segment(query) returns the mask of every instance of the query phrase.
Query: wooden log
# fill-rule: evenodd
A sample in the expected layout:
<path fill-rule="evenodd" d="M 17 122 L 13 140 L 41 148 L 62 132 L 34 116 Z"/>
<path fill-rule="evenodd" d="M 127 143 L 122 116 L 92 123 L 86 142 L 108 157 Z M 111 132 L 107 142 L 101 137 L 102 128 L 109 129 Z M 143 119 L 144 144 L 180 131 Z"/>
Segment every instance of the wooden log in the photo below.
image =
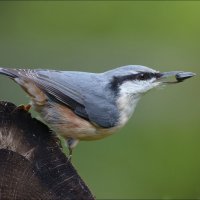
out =
<path fill-rule="evenodd" d="M 14 104 L 6 102 L 0 102 L 0 199 L 57 199 L 61 200 L 68 199 L 94 199 L 94 197 L 69 160 L 64 154 L 61 149 L 60 141 L 56 135 L 43 123 L 31 117 L 30 113 L 16 107 Z"/>

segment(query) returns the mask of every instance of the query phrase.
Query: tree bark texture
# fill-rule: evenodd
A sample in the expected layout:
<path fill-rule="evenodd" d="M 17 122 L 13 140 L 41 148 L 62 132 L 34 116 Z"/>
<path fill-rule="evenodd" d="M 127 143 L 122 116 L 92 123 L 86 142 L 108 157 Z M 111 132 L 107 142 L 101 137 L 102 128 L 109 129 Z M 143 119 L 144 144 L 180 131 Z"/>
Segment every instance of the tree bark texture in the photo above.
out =
<path fill-rule="evenodd" d="M 54 199 L 58 200 L 71 199 L 89 199 L 93 200 L 94 198 L 89 189 L 80 177 L 75 169 L 69 160 L 64 154 L 61 149 L 60 141 L 56 135 L 43 123 L 31 117 L 30 113 L 16 107 L 14 104 L 6 102 L 0 102 L 0 199 Z"/>

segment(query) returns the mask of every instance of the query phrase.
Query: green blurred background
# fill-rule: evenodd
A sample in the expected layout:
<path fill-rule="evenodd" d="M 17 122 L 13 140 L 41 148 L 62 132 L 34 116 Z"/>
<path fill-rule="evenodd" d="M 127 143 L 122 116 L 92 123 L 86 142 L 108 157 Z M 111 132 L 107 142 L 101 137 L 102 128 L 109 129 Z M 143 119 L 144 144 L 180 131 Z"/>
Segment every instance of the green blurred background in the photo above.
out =
<path fill-rule="evenodd" d="M 28 68 L 46 68 L 66 70 L 77 70 L 99 72 L 127 64 L 137 64 L 149 66 L 161 71 L 179 70 L 193 71 L 200 75 L 200 2 L 191 2 L 133 1 L 112 1 L 108 2 L 102 1 L 80 1 L 44 2 L 40 1 L 30 2 L 6 2 L 0 1 L 0 66 Z M 155 90 L 149 93 L 140 101 L 133 118 L 129 121 L 128 125 L 116 134 L 103 140 L 92 142 L 81 142 L 73 153 L 73 163 L 94 194 L 99 199 L 162 199 L 191 199 L 200 198 L 200 84 L 199 77 L 198 76 L 181 84 L 170 86 L 162 90 Z M 21 89 L 13 82 L 4 77 L 0 77 L 0 99 L 11 101 L 17 104 L 27 103 L 29 99 Z"/>

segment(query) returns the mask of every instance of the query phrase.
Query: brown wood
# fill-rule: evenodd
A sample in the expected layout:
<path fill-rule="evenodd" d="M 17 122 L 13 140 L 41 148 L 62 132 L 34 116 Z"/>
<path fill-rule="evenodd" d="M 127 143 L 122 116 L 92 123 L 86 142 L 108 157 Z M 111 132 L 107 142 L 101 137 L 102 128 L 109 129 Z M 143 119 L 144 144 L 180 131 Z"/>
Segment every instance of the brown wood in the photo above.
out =
<path fill-rule="evenodd" d="M 39 121 L 31 117 L 29 113 L 22 109 L 17 109 L 14 104 L 5 102 L 0 102 L 0 199 L 57 199 L 61 200 L 68 199 L 95 199 L 89 189 L 77 173 L 77 172 L 68 159 L 61 150 L 60 140 L 57 137 L 48 127 Z"/>

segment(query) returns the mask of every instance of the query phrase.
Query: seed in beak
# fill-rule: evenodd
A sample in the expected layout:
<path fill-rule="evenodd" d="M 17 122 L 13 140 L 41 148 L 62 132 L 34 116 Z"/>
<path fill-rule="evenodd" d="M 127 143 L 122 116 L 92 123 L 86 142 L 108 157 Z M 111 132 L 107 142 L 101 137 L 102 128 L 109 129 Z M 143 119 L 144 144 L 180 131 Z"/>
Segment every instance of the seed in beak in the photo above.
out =
<path fill-rule="evenodd" d="M 184 80 L 192 77 L 196 75 L 195 73 L 189 72 L 180 72 L 175 75 L 177 81 L 180 82 L 184 81 Z"/>

